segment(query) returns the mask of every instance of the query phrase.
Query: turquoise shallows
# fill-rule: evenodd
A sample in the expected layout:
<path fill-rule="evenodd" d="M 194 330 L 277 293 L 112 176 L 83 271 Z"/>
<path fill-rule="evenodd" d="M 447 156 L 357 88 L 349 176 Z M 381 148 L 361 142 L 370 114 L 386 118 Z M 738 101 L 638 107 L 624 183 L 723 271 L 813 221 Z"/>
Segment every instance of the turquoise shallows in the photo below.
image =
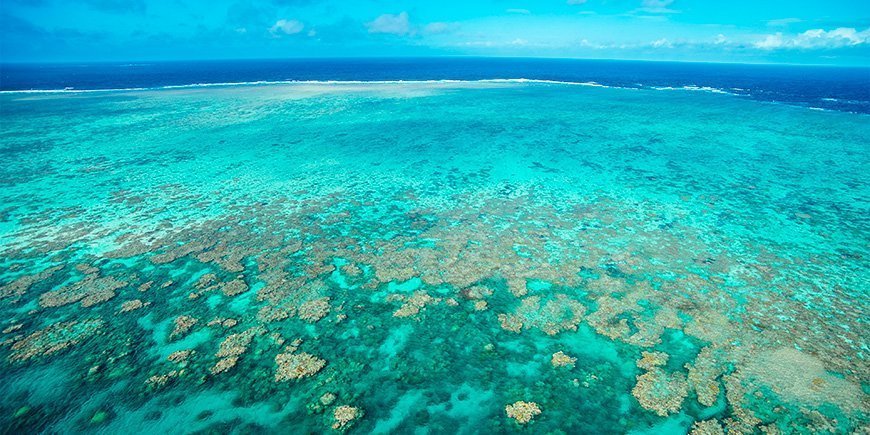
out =
<path fill-rule="evenodd" d="M 870 118 L 865 115 L 819 111 L 690 90 L 634 90 L 535 82 L 411 82 L 403 83 L 306 83 L 145 91 L 1 95 L 0 154 L 0 426 L 6 431 L 121 433 L 263 432 L 456 433 L 712 433 L 766 430 L 844 432 L 868 426 L 868 292 L 870 288 Z"/>

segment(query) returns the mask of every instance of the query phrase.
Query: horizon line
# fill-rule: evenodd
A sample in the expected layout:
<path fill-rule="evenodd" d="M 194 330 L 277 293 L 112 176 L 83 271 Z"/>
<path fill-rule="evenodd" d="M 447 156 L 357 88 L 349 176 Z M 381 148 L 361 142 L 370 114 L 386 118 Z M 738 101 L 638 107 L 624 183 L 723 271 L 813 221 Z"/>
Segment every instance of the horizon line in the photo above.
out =
<path fill-rule="evenodd" d="M 290 57 L 252 57 L 216 58 L 162 59 L 74 60 L 10 61 L 0 60 L 0 65 L 52 65 L 85 64 L 149 63 L 216 62 L 284 61 L 307 61 L 352 60 L 401 60 L 424 59 L 454 59 L 458 58 L 473 59 L 545 60 L 592 61 L 695 64 L 734 65 L 771 66 L 831 67 L 836 68 L 849 68 L 870 69 L 870 63 L 866 64 L 803 63 L 781 62 L 747 62 L 725 61 L 689 60 L 667 60 L 624 58 L 597 58 L 546 56 L 491 56 L 469 55 L 450 55 L 409 56 L 322 56 L 312 57 L 308 56 Z"/>

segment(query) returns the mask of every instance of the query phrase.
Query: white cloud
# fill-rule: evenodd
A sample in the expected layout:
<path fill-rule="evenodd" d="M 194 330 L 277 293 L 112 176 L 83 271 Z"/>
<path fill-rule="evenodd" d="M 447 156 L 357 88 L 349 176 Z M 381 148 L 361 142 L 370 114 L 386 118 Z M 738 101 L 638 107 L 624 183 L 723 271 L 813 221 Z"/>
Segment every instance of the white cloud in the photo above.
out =
<path fill-rule="evenodd" d="M 765 49 L 771 49 L 778 48 L 782 46 L 784 41 L 783 39 L 782 32 L 771 35 L 766 35 L 764 39 L 758 41 L 753 44 L 756 48 Z"/>
<path fill-rule="evenodd" d="M 649 8 L 663 8 L 668 6 L 674 2 L 674 0 L 643 0 L 642 5 Z"/>
<path fill-rule="evenodd" d="M 796 18 L 784 18 L 780 19 L 769 20 L 767 23 L 768 26 L 775 27 L 785 27 L 791 24 L 802 22 L 803 20 Z"/>
<path fill-rule="evenodd" d="M 496 48 L 500 49 L 509 48 L 514 48 L 518 49 L 523 48 L 550 48 L 558 46 L 544 42 L 536 42 L 521 38 L 513 38 L 515 39 L 495 40 L 488 40 L 466 41 L 461 42 L 451 45 L 462 47 L 485 48 Z"/>
<path fill-rule="evenodd" d="M 388 34 L 411 37 L 443 34 L 453 32 L 459 27 L 459 23 L 447 22 L 432 22 L 424 25 L 412 23 L 407 12 L 404 11 L 398 14 L 383 14 L 379 16 L 371 22 L 366 23 L 369 33 L 376 34 Z"/>
<path fill-rule="evenodd" d="M 654 48 L 672 48 L 673 46 L 671 42 L 667 39 L 666 38 L 662 38 L 651 42 L 649 45 Z"/>
<path fill-rule="evenodd" d="M 296 20 L 292 20 L 280 19 L 269 29 L 270 33 L 277 36 L 281 33 L 289 35 L 300 33 L 304 28 L 304 24 Z"/>
<path fill-rule="evenodd" d="M 412 31 L 407 12 L 402 12 L 398 15 L 388 14 L 381 15 L 374 20 L 366 24 L 369 33 L 376 33 L 402 35 L 406 35 L 412 32 Z"/>
<path fill-rule="evenodd" d="M 812 29 L 796 35 L 790 36 L 786 36 L 781 32 L 766 35 L 753 44 L 757 48 L 766 50 L 781 49 L 809 49 L 836 48 L 861 45 L 870 43 L 870 28 L 863 31 L 859 32 L 854 28 L 839 28 L 828 31 L 821 29 Z"/>
<path fill-rule="evenodd" d="M 423 29 L 423 33 L 431 35 L 448 33 L 454 30 L 454 29 L 459 26 L 455 23 L 439 22 L 433 22 L 426 25 Z"/>
<path fill-rule="evenodd" d="M 639 10 L 650 13 L 676 13 L 680 11 L 669 8 L 670 5 L 674 3 L 674 0 L 642 0 L 642 6 Z"/>
<path fill-rule="evenodd" d="M 589 40 L 584 38 L 579 43 L 580 46 L 586 48 L 599 49 L 603 49 L 608 48 L 608 45 L 606 45 L 594 42 L 590 42 Z"/>
<path fill-rule="evenodd" d="M 721 49 L 721 46 L 726 44 L 730 45 L 735 43 L 720 33 L 712 42 L 709 39 L 705 40 L 694 40 L 678 39 L 674 40 L 666 38 L 662 38 L 645 42 L 640 41 L 628 42 L 605 42 L 591 41 L 587 39 L 580 39 L 578 46 L 584 48 L 598 50 L 646 50 L 651 48 L 656 49 L 684 49 L 701 48 L 710 49 L 715 45 L 720 46 L 716 49 Z"/>
<path fill-rule="evenodd" d="M 528 15 L 532 13 L 529 10 L 525 9 L 507 9 L 506 12 L 512 14 L 517 14 Z"/>

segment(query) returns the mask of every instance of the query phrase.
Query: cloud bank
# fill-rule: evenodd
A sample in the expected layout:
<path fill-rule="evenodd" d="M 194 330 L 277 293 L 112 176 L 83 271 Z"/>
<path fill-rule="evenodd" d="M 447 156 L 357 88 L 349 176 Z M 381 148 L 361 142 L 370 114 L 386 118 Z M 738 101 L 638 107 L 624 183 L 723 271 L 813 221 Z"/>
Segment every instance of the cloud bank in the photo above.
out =
<path fill-rule="evenodd" d="M 870 43 L 870 28 L 860 32 L 853 28 L 842 27 L 827 31 L 823 29 L 812 29 L 796 35 L 790 36 L 785 35 L 781 32 L 767 35 L 753 44 L 754 47 L 765 50 L 788 49 L 819 49 L 838 48 L 861 45 Z"/>
<path fill-rule="evenodd" d="M 269 30 L 270 33 L 277 36 L 283 34 L 290 35 L 300 33 L 304 28 L 304 24 L 297 20 L 293 20 L 279 19 Z"/>
<path fill-rule="evenodd" d="M 410 34 L 412 30 L 410 25 L 408 13 L 404 11 L 396 15 L 390 14 L 384 14 L 379 16 L 374 20 L 368 23 L 366 23 L 369 33 L 378 34 L 382 34 L 405 35 Z"/>

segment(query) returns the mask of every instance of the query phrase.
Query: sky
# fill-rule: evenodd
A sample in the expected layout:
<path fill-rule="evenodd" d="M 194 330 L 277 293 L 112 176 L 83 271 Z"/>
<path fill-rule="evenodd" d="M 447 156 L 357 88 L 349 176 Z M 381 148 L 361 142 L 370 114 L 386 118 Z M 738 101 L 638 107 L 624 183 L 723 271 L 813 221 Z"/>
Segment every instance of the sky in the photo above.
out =
<path fill-rule="evenodd" d="M 102 61 L 322 57 L 467 56 L 555 57 L 723 62 L 823 64 L 870 66 L 870 0 L 479 0 L 400 1 L 380 0 L 329 1 L 305 0 L 0 0 L 0 62 Z"/>

